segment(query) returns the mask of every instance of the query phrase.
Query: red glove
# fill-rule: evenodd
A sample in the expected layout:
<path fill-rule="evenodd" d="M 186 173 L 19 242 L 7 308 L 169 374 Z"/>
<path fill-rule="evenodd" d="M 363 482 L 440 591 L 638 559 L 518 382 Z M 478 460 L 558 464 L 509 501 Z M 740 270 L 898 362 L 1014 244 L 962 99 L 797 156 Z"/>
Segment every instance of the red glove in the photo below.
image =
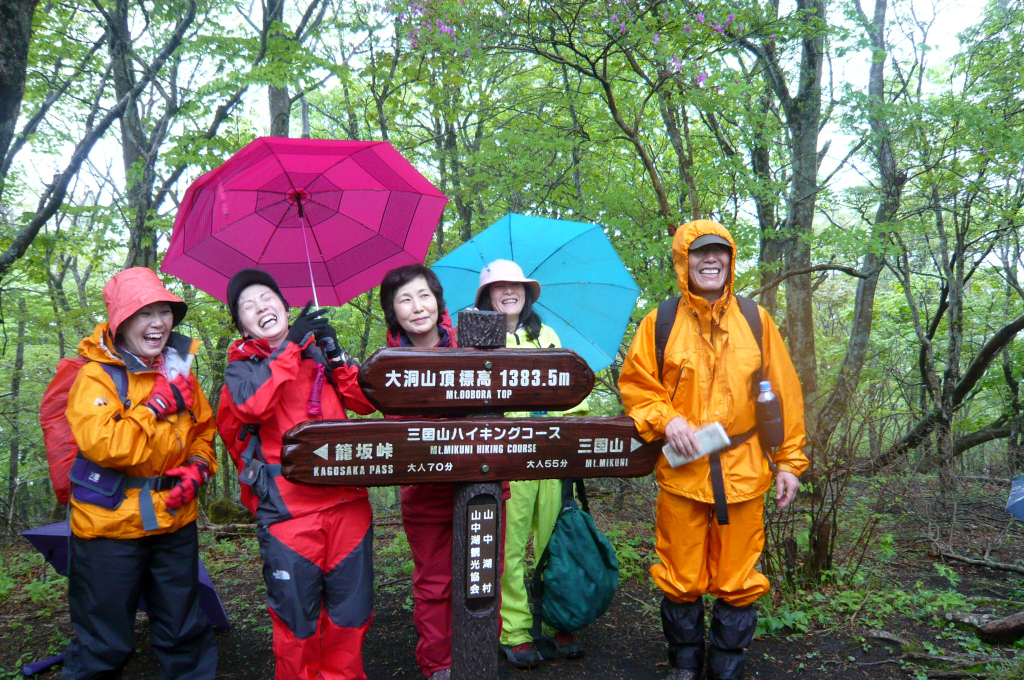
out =
<path fill-rule="evenodd" d="M 179 374 L 173 381 L 169 382 L 162 375 L 158 373 L 148 400 L 143 404 L 153 411 L 157 418 L 164 418 L 168 416 L 191 408 L 194 402 L 194 384 L 190 374 Z"/>
<path fill-rule="evenodd" d="M 200 486 L 207 481 L 209 470 L 207 463 L 201 459 L 195 459 L 187 465 L 166 471 L 165 475 L 179 477 L 181 481 L 175 486 L 171 490 L 166 501 L 166 509 L 175 510 L 195 499 Z"/>

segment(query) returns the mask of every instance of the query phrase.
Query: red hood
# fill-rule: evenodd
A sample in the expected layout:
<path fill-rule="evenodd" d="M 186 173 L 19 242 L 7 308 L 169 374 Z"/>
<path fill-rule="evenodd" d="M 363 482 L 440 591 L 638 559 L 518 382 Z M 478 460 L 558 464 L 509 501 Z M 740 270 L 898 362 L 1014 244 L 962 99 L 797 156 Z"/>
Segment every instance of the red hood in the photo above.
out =
<path fill-rule="evenodd" d="M 271 348 L 265 339 L 238 339 L 228 348 L 228 361 L 247 360 L 254 357 L 263 359 L 268 357 L 289 342 L 287 340 L 277 348 Z M 303 349 L 314 341 L 311 335 L 300 349 Z"/>
<path fill-rule="evenodd" d="M 456 336 L 448 310 L 445 308 L 439 316 L 438 326 L 443 332 L 442 337 L 446 331 L 449 340 L 447 347 L 456 347 Z M 386 347 L 397 347 L 401 346 L 401 340 L 388 330 L 386 337 Z"/>
<path fill-rule="evenodd" d="M 184 317 L 188 308 L 187 304 L 165 288 L 158 275 L 152 270 L 145 267 L 134 267 L 117 273 L 104 285 L 102 295 L 107 310 L 110 332 L 115 338 L 120 325 L 143 307 L 158 302 L 167 302 L 171 306 L 174 326 L 178 325 Z"/>

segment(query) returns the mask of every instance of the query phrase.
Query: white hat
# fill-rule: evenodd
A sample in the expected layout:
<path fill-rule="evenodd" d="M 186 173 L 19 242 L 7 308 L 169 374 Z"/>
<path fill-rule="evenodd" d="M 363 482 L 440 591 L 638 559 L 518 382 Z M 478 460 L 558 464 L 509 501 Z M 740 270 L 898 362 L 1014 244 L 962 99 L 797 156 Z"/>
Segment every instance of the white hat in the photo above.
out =
<path fill-rule="evenodd" d="M 538 281 L 526 278 L 521 267 L 511 260 L 499 259 L 493 261 L 484 267 L 480 274 L 479 284 L 475 299 L 475 307 L 480 308 L 481 294 L 487 289 L 490 284 L 497 282 L 503 282 L 522 283 L 532 291 L 534 301 L 540 297 L 541 287 Z"/>

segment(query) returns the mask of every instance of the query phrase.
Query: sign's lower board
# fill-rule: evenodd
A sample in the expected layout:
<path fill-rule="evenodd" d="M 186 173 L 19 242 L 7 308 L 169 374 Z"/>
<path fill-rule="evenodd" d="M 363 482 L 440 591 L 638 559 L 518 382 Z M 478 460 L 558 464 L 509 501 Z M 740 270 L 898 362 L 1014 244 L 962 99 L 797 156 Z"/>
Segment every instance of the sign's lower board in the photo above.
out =
<path fill-rule="evenodd" d="M 497 418 L 307 421 L 290 430 L 283 439 L 282 475 L 291 482 L 321 485 L 383 486 L 400 484 L 560 478 L 635 477 L 651 474 L 660 451 L 660 443 L 644 443 L 630 418 L 569 418 L 565 417 Z"/>

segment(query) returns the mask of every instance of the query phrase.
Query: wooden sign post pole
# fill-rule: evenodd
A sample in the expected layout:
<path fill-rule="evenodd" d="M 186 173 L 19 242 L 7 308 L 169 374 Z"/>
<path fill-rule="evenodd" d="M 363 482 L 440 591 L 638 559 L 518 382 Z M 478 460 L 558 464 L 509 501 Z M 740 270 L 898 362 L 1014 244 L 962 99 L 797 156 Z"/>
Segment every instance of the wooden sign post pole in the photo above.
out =
<path fill-rule="evenodd" d="M 500 627 L 499 607 L 500 597 L 500 568 L 504 556 L 501 482 L 457 483 L 454 503 L 452 561 L 452 630 L 451 675 L 454 680 L 492 680 L 497 678 L 497 639 Z M 486 312 L 459 312 L 460 346 L 483 349 L 499 347 L 504 348 L 507 329 L 506 315 Z M 483 572 L 485 586 L 490 586 L 491 594 L 472 591 L 472 574 Z M 482 570 L 486 556 L 493 560 L 487 570 Z M 480 525 L 489 512 L 485 533 Z M 482 476 L 489 473 L 489 469 L 481 469 Z M 491 546 L 483 544 L 489 537 Z"/>
<path fill-rule="evenodd" d="M 455 494 L 453 520 L 452 569 L 452 628 L 451 677 L 456 680 L 468 680 L 478 678 L 485 680 L 497 679 L 497 639 L 500 626 L 499 610 L 500 568 L 504 548 L 502 538 L 502 504 L 500 483 L 458 483 Z M 491 546 L 493 583 L 490 596 L 475 598 L 466 597 L 473 584 L 469 582 L 471 541 L 474 536 L 480 537 L 480 531 L 474 532 L 469 528 L 477 524 L 470 516 L 483 516 L 487 512 L 491 520 L 492 531 L 483 535 L 492 539 Z"/>

